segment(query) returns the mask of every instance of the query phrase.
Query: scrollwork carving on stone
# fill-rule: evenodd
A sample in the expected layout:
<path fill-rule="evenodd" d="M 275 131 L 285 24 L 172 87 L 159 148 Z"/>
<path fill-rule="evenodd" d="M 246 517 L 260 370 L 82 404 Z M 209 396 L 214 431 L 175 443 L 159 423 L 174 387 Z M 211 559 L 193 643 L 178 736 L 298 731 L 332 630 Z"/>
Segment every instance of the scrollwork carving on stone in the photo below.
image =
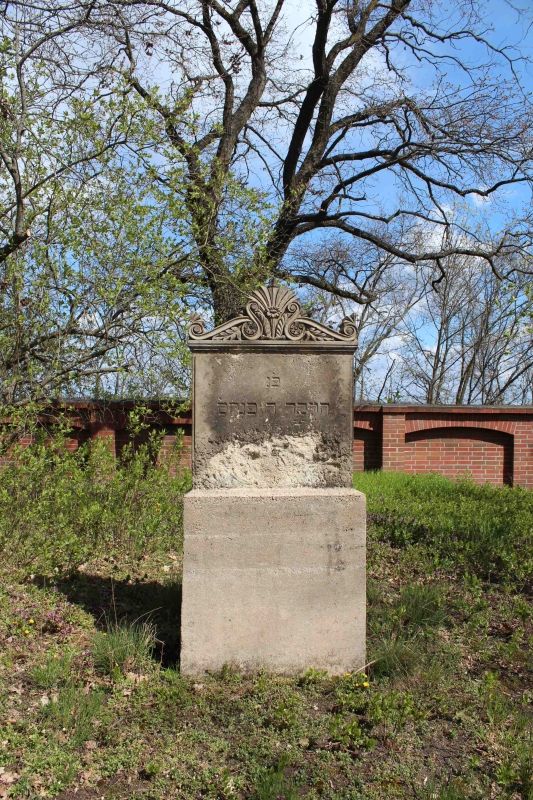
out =
<path fill-rule="evenodd" d="M 216 327 L 210 331 L 206 331 L 204 323 L 198 315 L 192 316 L 189 323 L 189 339 L 195 341 L 234 341 L 239 340 L 251 342 L 260 341 L 323 342 L 324 341 L 354 343 L 358 340 L 354 317 L 345 317 L 342 321 L 338 332 L 302 315 L 300 304 L 291 290 L 286 287 L 273 285 L 262 287 L 252 292 L 245 307 L 244 315 L 232 319 Z"/>

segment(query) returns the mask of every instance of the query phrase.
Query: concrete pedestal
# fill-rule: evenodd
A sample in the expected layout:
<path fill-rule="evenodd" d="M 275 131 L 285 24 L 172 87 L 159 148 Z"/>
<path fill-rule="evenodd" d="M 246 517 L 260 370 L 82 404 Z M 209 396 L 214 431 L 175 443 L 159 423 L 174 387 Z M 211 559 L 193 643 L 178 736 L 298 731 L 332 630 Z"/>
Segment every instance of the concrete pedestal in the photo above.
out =
<path fill-rule="evenodd" d="M 194 489 L 184 497 L 184 557 L 182 621 L 181 669 L 184 674 L 198 675 L 207 670 L 218 670 L 227 662 L 247 671 L 262 668 L 284 673 L 296 673 L 312 667 L 337 674 L 359 668 L 365 664 L 366 587 L 365 582 L 366 541 L 365 497 L 361 493 L 349 488 L 301 488 L 251 489 Z"/>

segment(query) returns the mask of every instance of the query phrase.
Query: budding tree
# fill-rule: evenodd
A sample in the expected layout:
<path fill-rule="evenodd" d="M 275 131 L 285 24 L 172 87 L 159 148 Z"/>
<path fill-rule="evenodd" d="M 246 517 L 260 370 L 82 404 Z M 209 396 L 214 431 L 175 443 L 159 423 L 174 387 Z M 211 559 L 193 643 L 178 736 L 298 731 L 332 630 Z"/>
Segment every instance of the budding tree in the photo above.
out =
<path fill-rule="evenodd" d="M 151 141 L 142 105 L 115 86 L 110 93 L 108 78 L 85 59 L 88 11 L 82 7 L 69 11 L 69 19 L 56 18 L 51 8 L 15 3 L 0 18 L 0 280 L 0 403 L 12 406 L 36 399 L 93 391 L 105 375 L 136 367 L 134 346 L 145 355 L 156 346 L 171 356 L 180 341 L 161 334 L 179 314 L 178 303 L 181 283 L 173 280 L 173 269 L 187 261 L 179 245 L 179 215 L 174 207 L 170 213 L 162 197 L 157 197 L 141 160 L 142 142 Z M 135 153 L 128 149 L 133 140 L 138 147 Z"/>

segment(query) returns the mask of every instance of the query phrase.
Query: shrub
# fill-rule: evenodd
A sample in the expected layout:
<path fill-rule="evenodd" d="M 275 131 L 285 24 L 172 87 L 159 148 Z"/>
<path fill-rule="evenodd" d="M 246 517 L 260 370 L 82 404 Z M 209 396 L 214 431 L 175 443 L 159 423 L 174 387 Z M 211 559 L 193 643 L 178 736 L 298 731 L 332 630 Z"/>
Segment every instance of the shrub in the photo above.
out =
<path fill-rule="evenodd" d="M 376 740 L 369 736 L 361 726 L 360 721 L 356 718 L 347 718 L 340 714 L 334 714 L 330 721 L 329 731 L 331 740 L 339 744 L 348 749 L 359 748 L 370 749 L 376 744 Z"/>
<path fill-rule="evenodd" d="M 409 692 L 390 689 L 370 695 L 367 711 L 368 717 L 374 725 L 383 724 L 392 732 L 396 732 L 405 726 L 408 721 L 424 719 L 427 715 L 417 703 L 415 696 Z"/>
<path fill-rule="evenodd" d="M 397 547 L 418 543 L 430 548 L 436 562 L 441 566 L 473 574 L 485 579 L 501 581 L 524 587 L 533 573 L 533 492 L 525 489 L 485 485 L 479 486 L 468 480 L 453 481 L 435 474 L 413 475 L 398 473 L 368 472 L 355 475 L 355 486 L 367 495 L 370 529 L 373 534 Z"/>
<path fill-rule="evenodd" d="M 116 460 L 103 443 L 92 442 L 70 453 L 59 435 L 54 440 L 37 442 L 14 453 L 12 463 L 0 469 L 0 550 L 5 554 L 3 566 L 27 575 L 31 573 L 49 574 L 69 572 L 91 557 L 119 552 L 133 558 L 166 547 L 180 547 L 182 534 L 182 495 L 190 486 L 189 474 L 170 475 L 167 466 L 159 466 L 153 463 L 158 442 L 154 439 L 141 446 L 137 452 L 126 449 L 124 457 Z"/>

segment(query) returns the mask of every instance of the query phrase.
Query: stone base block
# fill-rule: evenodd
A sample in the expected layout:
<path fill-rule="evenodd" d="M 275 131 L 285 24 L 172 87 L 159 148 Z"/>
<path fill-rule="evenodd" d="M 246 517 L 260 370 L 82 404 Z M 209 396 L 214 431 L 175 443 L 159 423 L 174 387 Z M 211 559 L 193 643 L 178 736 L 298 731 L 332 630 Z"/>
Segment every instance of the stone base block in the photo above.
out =
<path fill-rule="evenodd" d="M 366 589 L 365 582 L 366 539 L 365 496 L 352 488 L 193 490 L 184 497 L 184 553 L 181 664 L 182 673 L 195 675 L 230 664 L 247 671 L 263 668 L 281 673 L 295 673 L 312 667 L 336 674 L 359 668 L 365 664 Z"/>

